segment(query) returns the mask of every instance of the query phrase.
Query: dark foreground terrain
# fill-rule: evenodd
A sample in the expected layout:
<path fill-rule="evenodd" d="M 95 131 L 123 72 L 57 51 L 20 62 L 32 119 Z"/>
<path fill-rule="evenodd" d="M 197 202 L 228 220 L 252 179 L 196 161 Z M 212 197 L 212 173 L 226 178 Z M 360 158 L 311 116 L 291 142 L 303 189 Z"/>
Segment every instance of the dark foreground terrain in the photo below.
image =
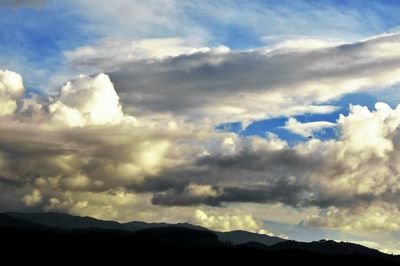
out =
<path fill-rule="evenodd" d="M 187 224 L 170 225 L 166 224 L 149 224 L 137 222 L 130 225 L 97 220 L 92 218 L 71 216 L 62 214 L 37 214 L 33 217 L 9 213 L 0 215 L 1 259 L 10 263 L 1 265 L 16 265 L 20 263 L 40 263 L 37 265 L 81 265 L 86 262 L 92 265 L 152 265 L 156 263 L 160 265 L 208 265 L 212 264 L 235 265 L 335 265 L 341 264 L 352 265 L 400 265 L 400 259 L 396 256 L 389 255 L 358 245 L 349 243 L 329 241 L 321 241 L 309 243 L 282 240 L 277 238 L 264 238 L 260 235 L 239 231 L 229 233 L 223 237 L 217 235 L 225 233 L 213 232 L 203 228 Z M 244 243 L 246 236 L 250 241 Z M 227 240 L 233 235 L 233 241 Z M 273 243 L 268 245 L 262 241 Z"/>

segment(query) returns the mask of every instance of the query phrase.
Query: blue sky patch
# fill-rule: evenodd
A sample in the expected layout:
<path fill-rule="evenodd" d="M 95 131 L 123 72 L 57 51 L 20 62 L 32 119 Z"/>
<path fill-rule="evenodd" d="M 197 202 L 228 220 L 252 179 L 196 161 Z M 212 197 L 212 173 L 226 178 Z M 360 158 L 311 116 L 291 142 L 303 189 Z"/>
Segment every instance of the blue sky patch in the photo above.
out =
<path fill-rule="evenodd" d="M 243 136 L 258 136 L 265 137 L 267 133 L 271 132 L 277 135 L 281 138 L 287 141 L 291 145 L 307 140 L 309 138 L 292 133 L 283 127 L 288 120 L 288 117 L 278 117 L 275 118 L 257 121 L 250 124 L 247 128 L 243 129 L 242 128 L 240 123 L 227 123 L 216 126 L 216 130 L 221 131 L 235 132 Z M 340 114 L 349 115 L 349 104 L 356 105 L 366 106 L 371 110 L 375 110 L 375 103 L 380 100 L 373 95 L 366 93 L 353 93 L 345 95 L 339 99 L 325 103 L 331 105 L 340 107 L 337 111 L 327 114 L 306 114 L 293 116 L 296 120 L 302 123 L 307 123 L 311 122 L 324 121 L 335 123 L 339 117 Z M 333 127 L 331 128 L 325 128 L 318 132 L 314 132 L 314 137 L 323 140 L 335 139 L 339 136 L 337 128 Z"/>

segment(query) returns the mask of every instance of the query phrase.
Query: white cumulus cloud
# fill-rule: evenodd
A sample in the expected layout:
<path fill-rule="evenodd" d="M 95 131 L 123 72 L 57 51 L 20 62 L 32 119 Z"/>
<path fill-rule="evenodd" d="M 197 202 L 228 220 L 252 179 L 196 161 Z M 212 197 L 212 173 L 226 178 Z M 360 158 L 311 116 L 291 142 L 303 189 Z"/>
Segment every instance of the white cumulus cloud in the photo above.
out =
<path fill-rule="evenodd" d="M 71 126 L 82 126 L 88 124 L 94 125 L 115 124 L 119 123 L 123 118 L 122 108 L 119 101 L 119 97 L 116 92 L 108 76 L 103 74 L 99 74 L 93 78 L 82 76 L 75 80 L 67 82 L 61 89 L 61 94 L 55 102 L 49 105 L 49 109 L 53 120 L 58 123 L 64 123 Z"/>
<path fill-rule="evenodd" d="M 336 126 L 336 124 L 334 123 L 329 122 L 325 121 L 321 121 L 302 123 L 297 120 L 296 119 L 291 117 L 288 120 L 283 127 L 284 128 L 291 132 L 302 136 L 305 137 L 313 136 L 314 132 L 319 132 L 324 129 L 327 128 L 331 128 Z"/>
<path fill-rule="evenodd" d="M 24 93 L 24 89 L 22 77 L 18 74 L 14 72 L 6 70 L 0 70 L 0 115 L 8 115 L 12 114 L 16 111 L 17 107 L 18 101 Z"/>

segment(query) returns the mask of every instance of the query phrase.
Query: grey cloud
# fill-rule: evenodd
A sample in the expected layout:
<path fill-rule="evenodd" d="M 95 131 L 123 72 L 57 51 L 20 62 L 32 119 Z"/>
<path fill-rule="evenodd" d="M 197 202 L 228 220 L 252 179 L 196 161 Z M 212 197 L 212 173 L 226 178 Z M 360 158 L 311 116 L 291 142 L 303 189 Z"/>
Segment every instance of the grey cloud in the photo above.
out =
<path fill-rule="evenodd" d="M 148 192 L 154 192 L 152 203 L 157 205 L 178 206 L 205 205 L 220 206 L 233 202 L 274 203 L 280 202 L 295 207 L 317 206 L 323 208 L 331 206 L 348 206 L 372 201 L 376 199 L 371 192 L 348 196 L 344 194 L 338 195 L 326 195 L 326 188 L 319 187 L 309 180 L 309 174 L 317 172 L 322 172 L 328 165 L 324 158 L 318 156 L 313 157 L 300 155 L 296 151 L 288 149 L 281 151 L 269 151 L 252 154 L 246 151 L 234 156 L 208 156 L 198 160 L 197 165 L 208 169 L 200 171 L 179 171 L 166 173 L 157 179 L 151 178 L 141 185 Z M 192 184 L 210 185 L 214 195 L 189 194 L 186 189 Z M 327 178 L 321 176 L 321 180 Z"/>
<path fill-rule="evenodd" d="M 237 154 L 231 155 L 222 155 L 218 154 L 214 155 L 203 156 L 199 158 L 189 166 L 177 169 L 167 170 L 154 177 L 149 177 L 144 183 L 138 184 L 138 187 L 133 186 L 132 189 L 149 192 L 157 192 L 172 189 L 177 191 L 181 191 L 191 183 L 210 185 L 229 184 L 229 182 L 248 182 L 251 187 L 254 183 L 267 182 L 273 182 L 287 176 L 306 173 L 315 171 L 324 167 L 324 161 L 319 157 L 312 158 L 300 155 L 295 150 L 261 151 L 257 152 L 244 149 Z"/>
<path fill-rule="evenodd" d="M 214 196 L 207 196 L 191 195 L 185 194 L 182 190 L 178 190 L 174 188 L 165 192 L 153 193 L 152 203 L 157 205 L 172 206 L 189 206 L 200 205 L 223 206 L 233 202 L 256 203 L 283 203 L 297 208 L 315 206 L 322 208 L 333 206 L 345 207 L 357 205 L 361 203 L 369 203 L 374 201 L 375 197 L 370 193 L 363 194 L 348 198 L 329 197 L 325 197 L 322 191 L 318 191 L 317 187 L 294 185 L 284 181 L 284 177 L 280 181 L 265 187 L 261 185 L 255 188 L 242 187 L 216 187 L 212 188 L 220 195 Z"/>
<path fill-rule="evenodd" d="M 236 108 L 236 104 L 241 103 L 240 107 L 248 111 L 255 108 L 247 103 L 252 100 L 255 107 L 259 103 L 257 98 L 249 98 L 249 94 L 275 92 L 279 94 L 292 104 L 307 105 L 328 100 L 349 92 L 367 87 L 376 86 L 375 80 L 382 76 L 395 72 L 400 65 L 400 58 L 395 54 L 389 57 L 379 54 L 379 50 L 386 50 L 379 45 L 391 45 L 399 42 L 399 35 L 395 34 L 355 43 L 311 50 L 288 51 L 278 49 L 268 52 L 261 50 L 238 52 L 204 52 L 167 58 L 163 60 L 144 60 L 121 63 L 116 62 L 109 72 L 111 78 L 116 87 L 126 111 L 132 111 L 136 114 L 152 112 L 170 112 L 176 115 L 195 117 L 204 115 L 204 109 L 216 107 L 218 103 Z M 104 60 L 100 57 L 82 59 L 71 63 L 81 66 L 93 66 L 103 70 Z M 276 107 L 274 101 L 276 95 L 267 100 L 259 100 L 268 106 L 271 113 Z M 357 85 L 353 87 L 344 85 L 358 79 L 367 80 L 365 84 Z M 278 114 L 269 113 L 264 109 L 265 117 Z M 314 84 L 315 88 L 306 87 L 310 84 Z M 108 65 L 112 59 L 107 58 Z M 238 120 L 242 119 L 237 115 Z"/>
<path fill-rule="evenodd" d="M 214 206 L 222 206 L 227 203 L 238 202 L 267 203 L 280 202 L 294 206 L 302 206 L 303 201 L 301 194 L 306 191 L 290 185 L 281 181 L 282 185 L 277 184 L 269 186 L 259 186 L 255 188 L 226 187 L 222 188 L 218 187 L 213 187 L 213 189 L 218 196 L 211 196 L 189 195 L 175 189 L 171 189 L 163 193 L 155 193 L 152 199 L 152 203 L 157 205 L 176 206 L 188 206 L 204 204 Z"/>
<path fill-rule="evenodd" d="M 304 198 L 315 190 L 308 185 L 306 179 L 308 173 L 324 168 L 324 161 L 319 157 L 312 158 L 300 155 L 296 151 L 289 149 L 274 151 L 264 151 L 256 152 L 245 149 L 237 154 L 228 156 L 224 155 L 205 156 L 198 159 L 193 166 L 186 169 L 178 169 L 161 173 L 159 177 L 151 177 L 137 187 L 131 188 L 139 191 L 154 192 L 152 203 L 162 205 L 193 205 L 206 204 L 219 206 L 224 203 L 233 202 L 282 202 L 292 205 L 310 204 L 311 199 Z M 185 190 L 192 184 L 209 185 L 214 195 L 192 195 Z M 300 175 L 304 178 L 288 178 L 295 175 Z"/>

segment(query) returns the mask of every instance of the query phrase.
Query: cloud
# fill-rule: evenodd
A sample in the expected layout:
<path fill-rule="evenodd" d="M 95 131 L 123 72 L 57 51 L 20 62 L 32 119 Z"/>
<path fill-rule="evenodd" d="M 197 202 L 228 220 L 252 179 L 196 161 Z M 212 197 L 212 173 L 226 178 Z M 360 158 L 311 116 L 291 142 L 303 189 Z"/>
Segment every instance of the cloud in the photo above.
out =
<path fill-rule="evenodd" d="M 41 202 L 42 200 L 42 196 L 40 190 L 34 189 L 31 194 L 28 194 L 23 197 L 22 200 L 27 206 L 32 206 L 37 204 Z"/>
<path fill-rule="evenodd" d="M 21 76 L 14 72 L 6 70 L 4 71 L 0 70 L 0 116 L 9 115 L 13 114 L 17 110 L 18 100 L 24 92 L 23 82 Z"/>
<path fill-rule="evenodd" d="M 141 38 L 178 37 L 185 37 L 192 36 L 196 38 L 204 40 L 209 38 L 209 34 L 207 30 L 193 20 L 185 10 L 185 4 L 174 0 L 152 0 L 146 1 L 134 0 L 127 2 L 123 0 L 118 0 L 114 1 L 111 7 L 108 1 L 102 0 L 90 0 L 82 1 L 72 0 L 69 4 L 75 12 L 81 13 L 81 16 L 85 18 L 88 30 L 98 35 L 108 37 L 126 37 Z M 111 20 L 104 20 L 105 16 Z M 91 10 L 91 12 L 86 12 L 86 10 Z"/>
<path fill-rule="evenodd" d="M 236 45 L 259 45 L 261 36 L 291 35 L 298 34 L 305 36 L 330 37 L 347 40 L 375 34 L 386 30 L 384 22 L 380 15 L 382 5 L 362 6 L 362 11 L 359 4 L 342 5 L 338 4 L 325 6 L 315 2 L 302 2 L 290 3 L 284 2 L 276 3 L 267 1 L 250 3 L 241 0 L 229 1 L 204 1 L 192 0 L 188 1 L 162 0 L 141 1 L 133 0 L 128 3 L 122 0 L 116 0 L 112 6 L 107 5 L 107 1 L 101 0 L 88 0 L 84 1 L 70 1 L 75 10 L 81 10 L 88 23 L 87 27 L 96 34 L 108 36 L 121 36 L 137 38 L 171 37 L 197 37 L 205 42 L 220 43 L 233 42 L 234 36 L 238 32 L 247 39 Z M 394 17 L 396 9 L 393 5 L 385 9 L 390 17 Z M 293 25 L 299 25 L 294 30 Z M 110 18 L 105 21 L 104 17 Z M 85 10 L 92 10 L 86 13 Z"/>
<path fill-rule="evenodd" d="M 396 131 L 399 123 L 398 108 L 392 110 L 390 106 L 384 103 L 375 103 L 376 112 L 370 112 L 367 107 L 357 106 L 351 106 L 350 109 L 353 115 L 348 117 L 341 115 L 338 121 L 342 128 L 343 138 L 347 144 L 345 148 L 350 151 L 356 153 L 354 152 L 366 153 L 371 152 L 380 157 L 385 157 L 388 152 L 394 151 L 394 139 L 390 139 L 396 137 Z"/>
<path fill-rule="evenodd" d="M 261 230 L 260 228 L 261 224 L 260 222 L 255 220 L 252 216 L 248 214 L 226 215 L 211 214 L 207 213 L 203 210 L 197 209 L 194 213 L 192 220 L 193 223 L 217 231 L 221 231 L 223 232 L 237 230 L 244 230 L 252 232 L 257 232 Z M 264 229 L 262 232 L 269 232 Z"/>
<path fill-rule="evenodd" d="M 70 126 L 82 126 L 88 124 L 96 125 L 111 124 L 117 124 L 124 118 L 118 96 L 108 76 L 103 74 L 100 74 L 92 78 L 82 76 L 75 80 L 66 83 L 61 89 L 61 93 L 57 100 L 49 105 L 49 110 L 52 116 L 53 121 L 57 123 L 64 123 Z"/>
<path fill-rule="evenodd" d="M 291 132 L 302 136 L 305 137 L 313 136 L 314 131 L 315 132 L 319 132 L 324 129 L 327 128 L 335 127 L 337 125 L 334 123 L 323 121 L 318 121 L 314 122 L 302 123 L 298 121 L 294 118 L 289 118 L 288 120 L 282 128 L 284 128 Z"/>
<path fill-rule="evenodd" d="M 125 209 L 129 209 L 136 205 L 138 200 L 136 195 L 125 191 L 121 189 L 117 189 L 104 192 L 96 192 L 82 191 L 74 193 L 67 192 L 56 197 L 51 197 L 45 207 L 45 211 L 62 211 L 77 215 L 84 214 L 101 219 L 121 219 L 121 212 Z"/>
<path fill-rule="evenodd" d="M 90 47 L 91 56 L 70 62 L 76 66 L 107 70 L 115 86 L 126 112 L 137 115 L 157 115 L 167 112 L 191 121 L 207 120 L 214 125 L 220 123 L 241 121 L 245 127 L 252 121 L 281 116 L 291 116 L 307 113 L 329 113 L 338 109 L 333 106 L 323 103 L 337 98 L 345 94 L 377 87 L 384 88 L 392 86 L 399 82 L 398 68 L 400 64 L 398 50 L 399 34 L 388 34 L 352 43 L 327 46 L 304 50 L 286 46 L 245 51 L 233 51 L 217 48 L 202 48 L 198 52 L 173 56 L 158 60 L 138 60 L 134 57 L 130 59 L 127 53 L 123 52 L 121 56 L 112 58 L 103 51 L 102 45 Z M 133 46 L 128 49 L 132 53 L 142 54 L 141 48 Z M 124 51 L 126 44 L 120 48 Z M 153 52 L 146 55 L 151 57 Z"/>
<path fill-rule="evenodd" d="M 398 205 L 382 201 L 378 199 L 369 205 L 362 204 L 348 208 L 340 208 L 333 206 L 323 211 L 318 215 L 310 216 L 303 220 L 304 224 L 315 227 L 330 228 L 341 229 L 339 230 L 350 232 L 356 232 L 360 230 L 363 230 L 370 233 L 370 234 L 386 232 L 397 232 L 400 226 Z"/>
<path fill-rule="evenodd" d="M 158 61 L 170 57 L 175 57 L 181 55 L 185 55 L 201 52 L 209 52 L 211 49 L 207 47 L 202 47 L 198 48 L 201 43 L 193 37 L 193 39 L 177 38 L 157 38 L 147 39 L 131 40 L 124 38 L 126 39 L 107 39 L 95 45 L 90 45 L 76 48 L 77 49 L 64 52 L 66 59 L 74 66 L 80 66 L 93 65 L 96 71 L 115 70 L 120 66 L 133 61 L 150 60 L 156 60 Z M 221 46 L 216 49 L 222 51 L 229 51 L 229 48 Z"/>

